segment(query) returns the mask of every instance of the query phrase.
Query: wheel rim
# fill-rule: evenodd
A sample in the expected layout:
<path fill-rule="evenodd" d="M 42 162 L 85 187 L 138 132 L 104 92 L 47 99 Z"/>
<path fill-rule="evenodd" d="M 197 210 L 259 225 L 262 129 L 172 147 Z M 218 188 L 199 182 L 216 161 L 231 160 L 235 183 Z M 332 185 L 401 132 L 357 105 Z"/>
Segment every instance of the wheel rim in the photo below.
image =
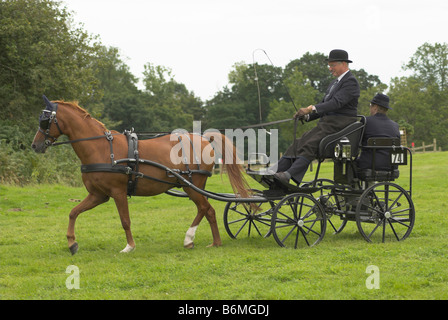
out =
<path fill-rule="evenodd" d="M 415 219 L 415 209 L 409 193 L 401 187 L 393 183 L 385 182 L 376 184 L 365 190 L 360 199 L 356 209 L 356 221 L 360 234 L 369 242 L 400 241 L 406 239 L 412 231 Z"/>
<path fill-rule="evenodd" d="M 270 235 L 271 217 L 273 204 L 269 202 L 256 203 L 257 210 L 255 210 L 247 203 L 237 202 L 239 203 L 232 202 L 228 202 L 225 208 L 223 218 L 225 228 L 228 234 L 232 239 L 236 239 L 237 237 L 246 235 L 247 237 L 256 236 L 261 236 L 266 237 Z"/>
<path fill-rule="evenodd" d="M 294 248 L 314 246 L 322 240 L 324 236 L 326 228 L 326 218 L 320 203 L 310 196 L 305 194 L 290 194 L 277 204 L 273 211 L 271 230 L 276 241 L 281 247 L 290 247 Z"/>

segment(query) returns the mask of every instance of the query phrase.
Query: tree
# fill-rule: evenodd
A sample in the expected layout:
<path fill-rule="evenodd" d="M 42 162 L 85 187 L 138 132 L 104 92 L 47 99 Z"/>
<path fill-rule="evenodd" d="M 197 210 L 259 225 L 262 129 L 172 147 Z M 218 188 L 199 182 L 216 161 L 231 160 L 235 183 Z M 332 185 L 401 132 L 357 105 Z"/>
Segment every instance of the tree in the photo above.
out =
<path fill-rule="evenodd" d="M 448 144 L 448 106 L 446 99 L 441 99 L 441 95 L 437 85 L 426 86 L 425 80 L 417 77 L 402 77 L 392 79 L 389 93 L 392 109 L 389 114 L 392 119 L 396 121 L 401 121 L 414 127 L 414 135 L 410 137 L 414 142 L 418 143 L 431 141 L 436 137 L 439 143 L 444 149 Z"/>
<path fill-rule="evenodd" d="M 142 111 L 143 102 L 142 97 L 142 93 L 137 87 L 137 83 L 138 79 L 131 73 L 129 67 L 121 60 L 118 48 L 110 47 L 111 48 L 101 47 L 94 65 L 95 75 L 99 82 L 98 88 L 103 91 L 103 96 L 101 100 L 97 102 L 92 102 L 85 105 L 94 117 L 98 118 L 105 123 L 108 128 L 120 131 L 134 127 L 136 129 L 141 129 Z"/>
<path fill-rule="evenodd" d="M 436 83 L 441 91 L 445 91 L 448 87 L 448 44 L 446 43 L 441 44 L 436 42 L 433 46 L 429 43 L 425 43 L 421 46 L 420 46 L 411 58 L 409 62 L 403 66 L 403 70 L 409 70 L 414 71 L 414 75 L 422 79 L 426 86 Z"/>
<path fill-rule="evenodd" d="M 25 124 L 37 123 L 35 118 L 42 107 L 41 96 L 45 94 L 52 99 L 78 100 L 83 102 L 90 101 L 98 101 L 101 97 L 101 93 L 98 89 L 98 83 L 91 65 L 97 49 L 96 38 L 89 35 L 80 28 L 72 28 L 71 16 L 65 8 L 60 8 L 57 2 L 46 0 L 35 1 L 25 0 L 5 0 L 0 3 L 0 97 L 1 119 L 13 119 Z"/>
<path fill-rule="evenodd" d="M 206 127 L 221 128 L 232 128 L 260 123 L 267 119 L 270 112 L 270 102 L 287 96 L 282 81 L 282 68 L 264 64 L 249 65 L 242 63 L 237 63 L 233 67 L 229 74 L 229 80 L 230 88 L 227 86 L 221 91 L 216 94 L 214 98 L 206 102 L 205 107 L 208 110 L 205 118 Z M 229 123 L 232 126 L 228 127 Z"/>
<path fill-rule="evenodd" d="M 317 99 L 321 99 L 322 96 L 324 96 L 329 85 L 334 79 L 328 70 L 328 66 L 326 61 L 327 57 L 322 53 L 317 52 L 313 54 L 307 52 L 299 59 L 292 60 L 285 68 L 285 77 L 288 77 L 294 70 L 296 68 L 300 71 L 310 80 L 312 87 L 319 91 Z M 357 70 L 352 68 L 351 71 L 357 79 L 360 85 L 360 90 L 366 90 L 372 87 L 377 87 L 383 85 L 378 76 L 369 74 L 363 69 Z"/>
<path fill-rule="evenodd" d="M 369 74 L 363 69 L 357 70 L 355 69 L 351 70 L 351 71 L 358 81 L 358 82 L 360 86 L 360 90 L 367 90 L 374 87 L 384 87 L 385 85 L 380 80 L 378 76 Z"/>
<path fill-rule="evenodd" d="M 327 56 L 322 53 L 317 52 L 313 54 L 307 51 L 301 58 L 293 60 L 285 67 L 285 78 L 290 76 L 294 71 L 296 69 L 301 72 L 305 77 L 309 79 L 311 86 L 318 91 L 318 96 L 316 96 L 316 100 L 320 98 L 324 95 L 329 84 L 334 80 L 328 69 L 328 66 L 326 60 Z"/>
<path fill-rule="evenodd" d="M 433 45 L 425 43 L 418 48 L 407 64 L 403 65 L 403 69 L 413 71 L 412 76 L 392 79 L 390 91 L 391 104 L 394 110 L 389 114 L 397 121 L 403 121 L 414 128 L 414 134 L 412 138 L 417 143 L 432 141 L 433 137 L 437 139 L 440 146 L 444 149 L 448 147 L 448 85 L 447 81 L 448 71 L 448 44 L 442 44 L 436 43 Z"/>
<path fill-rule="evenodd" d="M 305 107 L 315 103 L 316 95 L 318 90 L 313 87 L 310 80 L 299 71 L 297 67 L 289 74 L 289 77 L 285 79 L 285 83 L 297 109 Z M 296 111 L 293 104 L 283 99 L 275 100 L 271 103 L 271 113 L 269 114 L 268 121 L 281 120 L 291 118 Z M 292 121 L 276 125 L 276 128 L 279 129 L 279 152 L 283 152 L 293 141 L 294 135 L 294 126 Z M 298 124 L 296 135 L 299 137 L 307 130 L 311 128 L 312 124 L 306 123 L 304 124 L 306 125 Z"/>
<path fill-rule="evenodd" d="M 193 92 L 189 92 L 184 84 L 179 83 L 174 80 L 171 69 L 161 66 L 155 66 L 148 62 L 145 66 L 144 77 L 145 90 L 143 98 L 145 108 L 153 118 L 152 126 L 146 129 L 153 131 L 171 131 L 178 128 L 192 130 L 193 120 L 200 120 L 203 114 L 202 107 L 202 102 L 199 98 L 195 97 Z"/>

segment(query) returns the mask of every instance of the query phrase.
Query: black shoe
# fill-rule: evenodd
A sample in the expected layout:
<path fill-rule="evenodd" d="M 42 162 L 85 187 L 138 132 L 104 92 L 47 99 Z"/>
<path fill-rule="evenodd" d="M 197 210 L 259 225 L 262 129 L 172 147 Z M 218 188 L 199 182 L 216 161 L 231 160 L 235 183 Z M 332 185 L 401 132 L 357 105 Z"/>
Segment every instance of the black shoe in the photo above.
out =
<path fill-rule="evenodd" d="M 289 179 L 284 172 L 278 172 L 274 174 L 274 179 L 278 181 L 285 186 L 288 186 L 289 184 Z"/>

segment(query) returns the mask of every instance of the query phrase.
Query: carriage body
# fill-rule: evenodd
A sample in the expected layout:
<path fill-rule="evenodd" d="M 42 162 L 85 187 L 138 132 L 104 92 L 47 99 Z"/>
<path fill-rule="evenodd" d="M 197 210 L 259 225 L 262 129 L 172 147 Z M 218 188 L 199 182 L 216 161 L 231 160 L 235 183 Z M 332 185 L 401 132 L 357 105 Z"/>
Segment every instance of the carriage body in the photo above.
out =
<path fill-rule="evenodd" d="M 240 202 L 231 202 L 227 204 L 224 214 L 224 224 L 227 232 L 231 238 L 246 235 L 259 235 L 267 237 L 272 235 L 280 246 L 297 248 L 317 245 L 328 231 L 336 234 L 341 232 L 349 221 L 356 222 L 359 232 L 367 242 L 401 241 L 407 238 L 412 231 L 415 219 L 415 210 L 412 200 L 412 154 L 410 149 L 400 145 L 400 139 L 379 137 L 369 139 L 367 146 L 361 146 L 366 118 L 359 115 L 359 120 L 337 133 L 325 137 L 320 144 L 317 159 L 318 163 L 314 180 L 299 186 L 290 185 L 286 187 L 277 183 L 273 178 L 273 173 L 266 170 L 256 171 L 249 166 L 246 173 L 267 189 L 260 191 L 256 194 L 267 200 L 258 202 L 258 210 L 253 210 Z M 360 170 L 356 161 L 361 151 L 372 149 L 372 168 Z M 380 151 L 390 156 L 390 170 L 375 170 L 375 155 Z M 321 164 L 325 161 L 332 161 L 334 165 L 333 179 L 319 179 Z M 408 165 L 409 171 L 409 182 L 403 187 L 395 182 L 399 177 L 399 167 Z"/>

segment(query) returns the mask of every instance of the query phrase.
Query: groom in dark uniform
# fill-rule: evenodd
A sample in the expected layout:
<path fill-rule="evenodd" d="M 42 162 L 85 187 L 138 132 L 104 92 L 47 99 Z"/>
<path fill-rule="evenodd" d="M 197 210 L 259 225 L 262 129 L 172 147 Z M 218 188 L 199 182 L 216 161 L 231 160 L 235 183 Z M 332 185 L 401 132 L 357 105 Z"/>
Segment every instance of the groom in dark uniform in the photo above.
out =
<path fill-rule="evenodd" d="M 316 158 L 319 144 L 322 139 L 328 135 L 335 133 L 352 123 L 356 121 L 358 101 L 360 94 L 360 89 L 358 81 L 352 74 L 349 69 L 349 65 L 352 61 L 348 57 L 348 53 L 343 50 L 336 49 L 331 51 L 327 60 L 329 69 L 332 74 L 336 79 L 330 84 L 322 101 L 318 104 L 299 109 L 294 118 L 299 118 L 308 121 L 320 119 L 315 127 L 309 131 L 305 133 L 290 146 L 277 164 L 276 172 L 273 177 L 283 184 L 287 184 L 291 178 L 298 184 L 301 182 L 307 170 L 309 163 Z"/>
<path fill-rule="evenodd" d="M 381 137 L 400 138 L 399 125 L 387 117 L 386 112 L 392 108 L 389 105 L 389 96 L 379 93 L 370 101 L 370 116 L 366 118 L 366 123 L 362 143 L 363 146 L 367 145 L 367 140 L 372 137 Z M 377 150 L 375 154 L 375 170 L 390 170 L 390 153 L 386 150 Z M 373 153 L 372 149 L 363 149 L 360 157 L 358 158 L 357 163 L 359 169 L 368 169 L 372 168 Z"/>

